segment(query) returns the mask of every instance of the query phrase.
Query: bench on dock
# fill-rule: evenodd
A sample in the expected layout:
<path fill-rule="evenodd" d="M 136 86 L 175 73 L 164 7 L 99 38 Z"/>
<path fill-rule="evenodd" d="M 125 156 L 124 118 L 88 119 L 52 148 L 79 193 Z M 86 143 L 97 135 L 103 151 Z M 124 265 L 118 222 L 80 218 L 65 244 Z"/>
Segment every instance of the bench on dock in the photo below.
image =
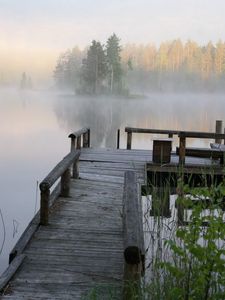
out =
<path fill-rule="evenodd" d="M 210 158 L 214 160 L 220 160 L 220 164 L 224 164 L 224 157 L 225 151 L 219 149 L 207 148 L 185 147 L 185 155 L 187 156 L 205 158 Z M 179 155 L 180 148 L 178 147 L 176 147 L 176 154 Z"/>

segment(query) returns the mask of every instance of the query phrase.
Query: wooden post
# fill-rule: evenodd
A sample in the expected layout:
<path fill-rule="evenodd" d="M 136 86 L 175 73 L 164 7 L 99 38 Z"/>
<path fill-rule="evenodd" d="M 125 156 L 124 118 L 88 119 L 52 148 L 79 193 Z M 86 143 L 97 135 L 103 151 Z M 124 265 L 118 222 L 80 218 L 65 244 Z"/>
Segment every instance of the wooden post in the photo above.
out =
<path fill-rule="evenodd" d="M 216 130 L 215 128 L 216 133 L 217 133 L 221 134 L 222 132 L 222 120 L 216 120 Z M 219 139 L 215 139 L 215 143 L 220 144 L 221 144 L 221 141 L 223 140 Z"/>
<path fill-rule="evenodd" d="M 177 206 L 177 218 L 178 226 L 182 226 L 184 223 L 184 205 L 183 200 L 184 202 L 184 195 L 183 186 L 184 178 L 182 173 L 181 176 L 178 180 L 178 185 L 177 189 L 178 199 L 176 200 Z"/>
<path fill-rule="evenodd" d="M 118 129 L 117 134 L 117 149 L 121 148 L 120 147 L 120 129 Z"/>
<path fill-rule="evenodd" d="M 41 196 L 40 214 L 40 224 L 46 226 L 44 225 L 48 225 L 49 208 L 50 190 L 49 186 L 46 184 L 40 184 Z"/>
<path fill-rule="evenodd" d="M 129 149 L 131 149 L 132 139 L 132 132 L 127 132 L 127 149 L 131 150 Z"/>
<path fill-rule="evenodd" d="M 183 136 L 182 132 L 179 136 L 180 140 L 179 143 L 179 164 L 180 166 L 184 166 L 185 162 L 185 154 L 186 142 L 186 138 L 184 134 Z"/>
<path fill-rule="evenodd" d="M 76 160 L 73 165 L 72 176 L 74 179 L 78 179 L 79 177 L 79 162 L 80 161 Z"/>
<path fill-rule="evenodd" d="M 83 134 L 83 147 L 86 148 L 88 147 L 88 132 L 87 132 Z"/>
<path fill-rule="evenodd" d="M 123 218 L 124 240 L 124 267 L 124 277 L 123 300 L 130 300 L 132 295 L 138 296 L 138 293 L 140 289 L 140 280 L 143 269 L 142 258 L 143 244 L 143 234 L 142 219 L 140 203 L 139 204 L 138 200 L 137 178 L 135 172 L 131 171 L 126 171 L 124 178 L 124 184 L 123 207 Z"/>
<path fill-rule="evenodd" d="M 225 133 L 225 127 L 224 129 L 224 135 Z M 225 138 L 224 140 L 224 146 L 225 144 Z"/>
<path fill-rule="evenodd" d="M 88 131 L 88 147 L 90 147 L 90 129 L 88 129 L 87 133 Z"/>
<path fill-rule="evenodd" d="M 67 197 L 69 196 L 70 188 L 70 181 L 71 177 L 70 168 L 69 168 L 62 174 L 61 179 L 61 194 L 59 194 L 63 197 Z"/>
<path fill-rule="evenodd" d="M 80 149 L 81 149 L 81 137 L 80 135 L 77 139 L 77 147 L 75 148 Z"/>
<path fill-rule="evenodd" d="M 71 140 L 71 153 L 75 148 L 76 138 L 74 137 L 72 137 Z"/>

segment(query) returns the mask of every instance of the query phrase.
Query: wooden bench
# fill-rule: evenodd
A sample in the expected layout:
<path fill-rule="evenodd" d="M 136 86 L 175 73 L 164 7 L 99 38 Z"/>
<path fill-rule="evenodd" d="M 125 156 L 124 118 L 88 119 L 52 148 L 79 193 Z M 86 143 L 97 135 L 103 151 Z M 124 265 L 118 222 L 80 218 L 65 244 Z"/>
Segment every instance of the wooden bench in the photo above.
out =
<path fill-rule="evenodd" d="M 185 148 L 185 155 L 187 156 L 205 158 L 210 158 L 216 160 L 220 159 L 220 164 L 224 164 L 224 159 L 225 151 L 224 151 L 220 149 L 204 148 L 200 148 L 189 147 Z M 176 154 L 179 155 L 179 147 L 176 147 Z"/>

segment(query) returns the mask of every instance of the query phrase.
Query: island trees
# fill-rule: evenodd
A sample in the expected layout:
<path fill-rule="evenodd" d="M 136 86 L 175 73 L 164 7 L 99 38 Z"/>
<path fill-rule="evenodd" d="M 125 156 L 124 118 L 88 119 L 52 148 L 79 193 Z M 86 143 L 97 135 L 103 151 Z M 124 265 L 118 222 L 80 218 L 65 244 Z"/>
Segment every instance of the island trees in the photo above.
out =
<path fill-rule="evenodd" d="M 83 59 L 81 71 L 81 82 L 80 93 L 96 94 L 105 93 L 116 94 L 121 93 L 122 89 L 122 78 L 123 74 L 122 69 L 120 53 L 121 51 L 121 47 L 119 43 L 119 38 L 114 34 L 108 38 L 105 48 L 100 42 L 93 40 L 91 45 L 87 53 L 87 58 Z"/>
<path fill-rule="evenodd" d="M 114 32 L 114 34 L 108 38 L 106 45 L 106 55 L 108 70 L 108 90 L 112 93 L 120 93 L 122 90 L 122 76 L 123 74 L 122 70 L 120 53 L 121 51 L 121 47 L 119 43 L 120 41 Z"/>
<path fill-rule="evenodd" d="M 81 72 L 80 91 L 81 93 L 96 94 L 103 92 L 105 84 L 104 82 L 106 78 L 107 72 L 107 64 L 105 52 L 101 43 L 94 40 L 93 40 L 91 45 L 87 53 L 87 58 L 83 59 L 82 63 Z"/>

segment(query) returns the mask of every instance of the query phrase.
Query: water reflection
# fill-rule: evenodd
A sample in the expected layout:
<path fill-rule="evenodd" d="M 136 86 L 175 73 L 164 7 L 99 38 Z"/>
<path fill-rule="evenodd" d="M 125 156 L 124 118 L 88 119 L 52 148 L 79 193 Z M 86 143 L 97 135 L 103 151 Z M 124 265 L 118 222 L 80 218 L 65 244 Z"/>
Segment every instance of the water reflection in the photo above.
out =
<path fill-rule="evenodd" d="M 142 99 L 131 99 L 102 97 L 97 99 L 93 98 L 78 97 L 73 95 L 59 95 L 53 92 L 30 91 L 6 90 L 0 90 L 0 117 L 1 121 L 0 134 L 0 170 L 1 198 L 0 207 L 3 216 L 6 229 L 6 237 L 3 251 L 0 257 L 0 273 L 7 265 L 9 252 L 33 216 L 35 211 L 37 182 L 43 178 L 69 150 L 70 145 L 67 137 L 70 132 L 85 126 L 91 127 L 91 145 L 97 147 L 116 147 L 116 137 L 117 129 L 121 127 L 121 147 L 125 149 L 126 137 L 123 127 L 128 126 L 148 128 L 177 129 L 210 131 L 214 129 L 216 119 L 225 119 L 224 95 L 192 95 L 188 94 L 182 95 L 162 95 L 154 94 Z M 149 135 L 134 135 L 132 147 L 136 148 L 149 149 L 151 145 L 151 139 Z M 0 219 L 0 247 L 3 241 L 4 235 L 3 224 Z"/>
<path fill-rule="evenodd" d="M 99 147 L 116 147 L 116 133 L 118 128 L 121 128 L 122 142 L 122 147 L 125 147 L 126 136 L 124 132 L 124 127 L 127 126 L 147 128 L 153 128 L 183 130 L 210 131 L 215 131 L 215 119 L 225 120 L 224 95 L 207 95 L 203 94 L 197 95 L 184 94 L 180 95 L 162 95 L 156 94 L 140 99 L 133 99 L 101 97 L 100 98 L 88 97 L 90 98 L 73 96 L 67 97 L 59 97 L 55 106 L 55 112 L 61 126 L 69 131 L 73 131 L 82 126 L 91 128 L 91 140 L 92 146 Z M 150 147 L 151 139 L 148 135 L 139 134 L 134 136 L 133 145 L 134 148 L 145 149 Z M 190 143 L 197 142 L 189 140 Z"/>

